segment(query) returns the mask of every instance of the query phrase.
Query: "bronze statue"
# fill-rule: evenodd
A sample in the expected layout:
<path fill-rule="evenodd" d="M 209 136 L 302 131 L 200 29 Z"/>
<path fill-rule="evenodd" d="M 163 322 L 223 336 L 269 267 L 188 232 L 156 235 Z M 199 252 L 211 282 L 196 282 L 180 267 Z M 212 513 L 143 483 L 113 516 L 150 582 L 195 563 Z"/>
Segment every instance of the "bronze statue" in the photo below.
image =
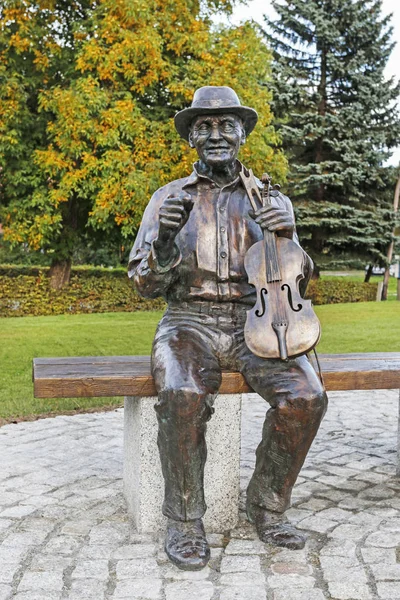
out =
<path fill-rule="evenodd" d="M 240 175 L 244 168 L 237 159 L 240 146 L 256 125 L 257 112 L 242 105 L 232 88 L 207 86 L 196 90 L 191 107 L 180 112 L 174 117 L 177 130 L 198 153 L 199 158 L 190 176 L 172 182 L 155 192 L 144 214 L 142 223 L 130 256 L 129 271 L 137 290 L 145 297 L 163 296 L 169 305 L 157 329 L 152 349 L 152 371 L 158 393 L 156 408 L 159 424 L 158 444 L 165 485 L 163 512 L 168 518 L 165 548 L 170 560 L 183 569 L 200 569 L 208 563 L 210 552 L 202 521 L 206 508 L 203 489 L 203 478 L 206 455 L 205 431 L 221 381 L 221 368 L 240 371 L 252 389 L 263 397 L 272 407 L 267 413 L 261 441 L 256 452 L 256 467 L 247 491 L 247 514 L 263 542 L 293 549 L 303 548 L 306 537 L 285 520 L 282 514 L 290 505 L 291 491 L 326 410 L 327 398 L 322 385 L 307 357 L 265 359 L 252 353 L 246 344 L 244 330 L 247 312 L 256 303 L 256 292 L 248 280 L 244 263 L 248 250 L 263 238 L 263 231 L 269 231 L 298 243 L 292 205 L 287 197 L 275 190 L 270 204 L 253 209 Z M 312 273 L 312 260 L 304 253 L 301 289 L 302 294 Z"/>

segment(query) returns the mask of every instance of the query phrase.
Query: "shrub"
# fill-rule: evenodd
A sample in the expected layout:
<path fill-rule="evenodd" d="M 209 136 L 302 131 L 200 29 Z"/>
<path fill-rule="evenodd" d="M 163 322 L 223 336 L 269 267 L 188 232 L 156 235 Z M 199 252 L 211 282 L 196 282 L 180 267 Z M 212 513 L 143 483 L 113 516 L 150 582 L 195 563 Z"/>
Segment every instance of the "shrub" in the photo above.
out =
<path fill-rule="evenodd" d="M 311 299 L 314 305 L 342 303 L 371 301 L 375 301 L 377 292 L 377 283 L 368 283 L 349 281 L 344 279 L 328 280 L 318 279 L 320 280 L 312 280 L 309 285 L 307 291 L 307 298 Z"/>
<path fill-rule="evenodd" d="M 0 317 L 19 316 L 29 316 L 109 312 L 132 312 L 140 310 L 159 310 L 164 308 L 165 304 L 162 299 L 150 300 L 142 298 L 134 291 L 124 268 L 108 269 L 96 267 L 77 267 L 73 269 L 70 286 L 58 291 L 49 288 L 48 268 L 25 266 L 4 266 L 0 267 Z M 377 285 L 338 279 L 336 280 L 314 280 L 310 282 L 307 295 L 315 305 L 346 302 L 374 301 L 376 296 Z"/>
<path fill-rule="evenodd" d="M 70 286 L 58 291 L 51 289 L 47 275 L 48 269 L 44 269 L 28 267 L 4 267 L 0 268 L 0 316 L 30 316 L 87 313 L 112 312 L 131 312 L 139 310 L 161 310 L 165 305 L 161 299 L 149 300 L 140 297 L 133 289 L 124 269 L 78 268 L 73 270 Z"/>

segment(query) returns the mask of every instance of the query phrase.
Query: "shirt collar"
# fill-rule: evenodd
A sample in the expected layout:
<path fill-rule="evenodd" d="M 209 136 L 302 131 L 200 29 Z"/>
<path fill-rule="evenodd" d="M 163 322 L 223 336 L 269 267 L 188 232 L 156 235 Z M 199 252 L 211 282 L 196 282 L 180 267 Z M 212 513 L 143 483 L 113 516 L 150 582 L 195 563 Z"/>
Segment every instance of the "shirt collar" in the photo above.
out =
<path fill-rule="evenodd" d="M 193 170 L 191 174 L 187 179 L 186 183 L 182 186 L 184 190 L 187 186 L 197 185 L 201 179 L 214 183 L 212 179 L 205 175 L 198 173 L 197 166 L 198 163 L 193 163 Z M 224 187 L 236 186 L 240 180 L 238 175 L 232 182 Z M 255 178 L 258 186 L 261 190 L 263 187 L 261 181 L 257 178 Z M 237 159 L 237 163 L 241 169 L 243 167 L 242 163 Z"/>

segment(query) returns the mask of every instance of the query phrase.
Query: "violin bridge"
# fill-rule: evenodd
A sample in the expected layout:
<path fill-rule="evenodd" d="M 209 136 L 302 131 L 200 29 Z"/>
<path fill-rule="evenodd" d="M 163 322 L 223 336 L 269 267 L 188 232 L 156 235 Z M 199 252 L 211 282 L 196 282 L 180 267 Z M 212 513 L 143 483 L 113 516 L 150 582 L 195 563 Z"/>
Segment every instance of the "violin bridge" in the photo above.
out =
<path fill-rule="evenodd" d="M 281 321 L 277 323 L 272 323 L 272 327 L 277 335 L 278 340 L 279 352 L 281 360 L 288 360 L 288 356 L 286 338 L 286 334 L 288 325 L 288 321 Z"/>

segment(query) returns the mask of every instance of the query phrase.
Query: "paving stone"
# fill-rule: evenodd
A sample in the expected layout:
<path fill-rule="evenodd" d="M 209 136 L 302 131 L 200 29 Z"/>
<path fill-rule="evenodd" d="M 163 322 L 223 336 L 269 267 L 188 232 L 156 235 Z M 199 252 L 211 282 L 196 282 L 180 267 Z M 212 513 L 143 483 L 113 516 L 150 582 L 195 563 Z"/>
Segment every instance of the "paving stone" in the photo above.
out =
<path fill-rule="evenodd" d="M 392 489 L 385 486 L 375 486 L 365 490 L 360 494 L 360 498 L 364 498 L 368 499 L 377 500 L 392 498 L 397 493 Z"/>
<path fill-rule="evenodd" d="M 375 528 L 372 526 L 360 526 L 349 524 L 341 524 L 332 531 L 328 533 L 329 538 L 334 538 L 342 540 L 346 540 L 351 539 L 355 541 L 360 540 L 368 533 Z"/>
<path fill-rule="evenodd" d="M 212 560 L 205 568 L 198 571 L 185 571 L 178 568 L 174 565 L 169 562 L 166 565 L 163 570 L 163 578 L 166 580 L 177 580 L 200 581 L 205 580 L 209 578 L 211 574 L 210 564 Z"/>
<path fill-rule="evenodd" d="M 330 520 L 322 518 L 318 515 L 307 518 L 298 523 L 297 526 L 300 529 L 306 530 L 315 531 L 319 533 L 326 533 L 337 525 L 337 521 Z"/>
<path fill-rule="evenodd" d="M 400 518 L 398 517 L 396 518 L 391 518 L 389 521 L 385 520 L 381 521 L 379 528 L 379 529 L 383 531 L 400 532 Z M 400 537 L 399 535 L 399 539 L 400 541 Z"/>
<path fill-rule="evenodd" d="M 27 547 L 31 547 L 36 546 L 42 544 L 47 536 L 47 533 L 35 532 L 12 532 L 3 540 L 2 545 L 6 547 L 14 547 L 18 548 Z"/>
<path fill-rule="evenodd" d="M 261 554 L 266 554 L 268 550 L 265 544 L 264 544 L 258 540 L 248 540 L 234 539 L 230 541 L 225 550 L 226 554 L 240 555 Z"/>
<path fill-rule="evenodd" d="M 280 563 L 289 562 L 294 562 L 303 564 L 307 564 L 308 561 L 307 544 L 306 547 L 295 551 L 286 549 L 276 548 L 274 554 L 270 557 L 271 563 L 278 562 L 282 562 Z"/>
<path fill-rule="evenodd" d="M 58 592 L 51 592 L 42 590 L 38 591 L 34 590 L 31 590 L 27 592 L 19 592 L 12 596 L 12 600 L 61 600 L 62 596 L 61 592 L 57 593 Z"/>
<path fill-rule="evenodd" d="M 68 590 L 68 594 L 67 596 L 68 600 L 103 600 L 106 589 L 105 581 L 100 581 L 93 579 L 76 579 L 72 581 L 70 590 Z"/>
<path fill-rule="evenodd" d="M 156 548 L 155 544 L 132 544 L 130 545 L 123 545 L 113 551 L 112 557 L 116 559 L 130 559 L 148 557 L 154 556 L 156 552 Z"/>
<path fill-rule="evenodd" d="M 116 575 L 118 580 L 123 579 L 127 579 L 138 578 L 147 576 L 156 577 L 159 573 L 159 568 L 155 559 L 147 557 L 142 559 L 120 560 L 116 566 Z"/>
<path fill-rule="evenodd" d="M 51 591 L 61 591 L 63 587 L 63 579 L 61 573 L 46 571 L 41 572 L 27 571 L 23 576 L 18 587 L 18 591 L 25 591 L 30 590 L 36 593 L 38 590 Z"/>
<path fill-rule="evenodd" d="M 72 578 L 88 579 L 107 580 L 108 578 L 108 561 L 104 560 L 92 560 L 88 561 L 79 561 L 76 567 L 71 574 Z"/>
<path fill-rule="evenodd" d="M 326 579 L 331 580 L 340 579 L 344 575 L 347 577 L 354 576 L 355 568 L 360 568 L 364 576 L 364 572 L 357 557 L 355 556 L 320 556 L 320 564 Z"/>
<path fill-rule="evenodd" d="M 93 528 L 90 532 L 89 537 L 89 544 L 100 545 L 104 544 L 107 545 L 114 543 L 117 545 L 121 543 L 126 539 L 127 535 L 127 528 L 125 524 L 113 523 L 103 523 L 103 524 Z"/>
<path fill-rule="evenodd" d="M 112 555 L 115 550 L 115 545 L 110 546 L 100 545 L 102 546 L 90 545 L 87 546 L 82 546 L 79 551 L 78 556 L 79 560 L 96 559 L 109 559 Z"/>
<path fill-rule="evenodd" d="M 19 564 L 17 563 L 12 564 L 4 565 L 0 563 L 0 584 L 12 584 L 14 576 L 19 569 Z"/>
<path fill-rule="evenodd" d="M 267 600 L 267 596 L 266 591 L 263 587 L 256 586 L 252 586 L 248 588 L 243 586 L 239 587 L 229 587 L 222 590 L 219 596 L 219 600 Z"/>
<path fill-rule="evenodd" d="M 352 511 L 357 511 L 366 509 L 372 505 L 372 501 L 355 497 L 350 496 L 350 497 L 345 498 L 338 503 L 338 507 L 345 510 Z"/>
<path fill-rule="evenodd" d="M 10 586 L 6 585 L 0 584 L 0 600 L 7 600 L 11 599 L 12 588 Z"/>
<path fill-rule="evenodd" d="M 299 508 L 292 508 L 287 511 L 286 512 L 285 514 L 292 523 L 297 523 L 307 518 L 313 517 L 313 512 L 309 510 L 303 510 Z"/>
<path fill-rule="evenodd" d="M 350 524 L 364 527 L 368 527 L 370 529 L 375 530 L 379 528 L 383 520 L 383 518 L 379 516 L 371 514 L 368 510 L 364 510 L 355 515 L 351 516 L 348 521 Z"/>
<path fill-rule="evenodd" d="M 347 539 L 343 540 L 332 539 L 323 547 L 322 547 L 320 552 L 321 556 L 331 556 L 354 557 L 356 556 L 356 551 L 357 547 L 356 543 L 352 540 Z"/>
<path fill-rule="evenodd" d="M 265 575 L 261 573 L 243 572 L 237 572 L 235 573 L 225 573 L 221 575 L 220 583 L 221 585 L 234 586 L 261 585 L 265 584 Z"/>
<path fill-rule="evenodd" d="M 54 571 L 63 572 L 65 568 L 66 568 L 72 564 L 71 558 L 56 555 L 40 554 L 34 554 L 30 567 L 30 570 L 35 571 Z"/>
<path fill-rule="evenodd" d="M 370 534 L 365 542 L 365 546 L 373 546 L 378 547 L 389 548 L 398 546 L 399 542 L 399 536 L 397 532 L 393 533 L 389 531 L 381 531 Z"/>
<path fill-rule="evenodd" d="M 61 530 L 61 534 L 77 536 L 86 536 L 90 531 L 93 525 L 91 521 L 78 520 L 76 521 L 69 521 L 63 526 Z"/>
<path fill-rule="evenodd" d="M 322 511 L 330 505 L 330 503 L 328 500 L 319 498 L 312 498 L 306 502 L 299 505 L 299 509 L 302 509 L 314 512 Z"/>
<path fill-rule="evenodd" d="M 70 556 L 75 553 L 82 543 L 82 540 L 79 538 L 77 539 L 71 536 L 62 535 L 58 535 L 49 540 L 44 549 L 44 552 L 52 554 L 59 554 L 65 556 Z"/>
<path fill-rule="evenodd" d="M 280 589 L 284 588 L 285 590 L 294 588 L 297 589 L 309 589 L 313 588 L 315 584 L 315 580 L 313 577 L 309 576 L 293 574 L 286 575 L 273 575 L 268 578 L 268 584 L 271 588 L 276 589 Z"/>
<path fill-rule="evenodd" d="M 8 547 L 4 546 L 0 546 L 0 562 L 3 564 L 11 563 L 12 564 L 22 562 L 27 554 L 29 549 L 25 547 Z"/>
<path fill-rule="evenodd" d="M 192 598 L 196 600 L 211 600 L 214 593 L 214 587 L 212 583 L 208 581 L 198 582 L 188 582 L 180 582 L 167 584 L 165 590 L 165 596 L 166 600 L 188 600 L 188 598 Z"/>
<path fill-rule="evenodd" d="M 394 582 L 377 582 L 377 589 L 380 600 L 397 600 L 400 596 L 400 590 L 398 581 Z"/>
<path fill-rule="evenodd" d="M 301 575 L 303 576 L 312 575 L 312 568 L 310 564 L 305 565 L 298 562 L 275 562 L 271 567 L 273 574 L 278 575 Z"/>
<path fill-rule="evenodd" d="M 376 581 L 400 581 L 400 564 L 382 564 L 372 564 L 371 569 L 374 575 Z M 398 583 L 399 589 L 400 594 L 400 583 Z"/>
<path fill-rule="evenodd" d="M 0 518 L 0 534 L 16 524 L 16 521 L 14 520 L 4 518 Z"/>
<path fill-rule="evenodd" d="M 325 597 L 322 591 L 318 589 L 297 590 L 291 589 L 286 590 L 274 590 L 273 595 L 273 600 L 325 600 Z"/>
<path fill-rule="evenodd" d="M 335 599 L 340 600 L 369 600 L 373 598 L 369 589 L 366 584 L 360 584 L 359 582 L 347 581 L 340 581 L 336 580 L 328 583 L 329 592 Z"/>
<path fill-rule="evenodd" d="M 24 517 L 36 511 L 35 507 L 29 506 L 20 505 L 18 506 L 10 507 L 6 509 L 0 513 L 0 517 L 7 518 L 19 518 Z"/>
<path fill-rule="evenodd" d="M 338 508 L 331 507 L 331 508 L 326 509 L 319 512 L 318 515 L 319 518 L 326 519 L 332 521 L 344 522 L 349 520 L 354 514 L 349 512 L 349 511 Z"/>
<path fill-rule="evenodd" d="M 260 558 L 257 556 L 236 556 L 225 556 L 222 560 L 220 568 L 220 573 L 228 573 L 247 572 L 260 573 L 261 570 L 260 565 Z"/>
<path fill-rule="evenodd" d="M 391 548 L 387 549 L 385 548 L 367 547 L 365 548 L 361 548 L 361 552 L 364 560 L 367 563 L 376 564 L 381 563 L 388 564 L 396 564 L 396 552 L 395 548 Z"/>
<path fill-rule="evenodd" d="M 161 597 L 161 589 L 162 583 L 161 579 L 145 578 L 140 578 L 136 579 L 128 579 L 117 582 L 116 588 L 112 597 L 116 599 L 124 599 L 126 598 L 130 600 L 134 598 L 139 598 L 145 600 L 159 600 Z"/>

